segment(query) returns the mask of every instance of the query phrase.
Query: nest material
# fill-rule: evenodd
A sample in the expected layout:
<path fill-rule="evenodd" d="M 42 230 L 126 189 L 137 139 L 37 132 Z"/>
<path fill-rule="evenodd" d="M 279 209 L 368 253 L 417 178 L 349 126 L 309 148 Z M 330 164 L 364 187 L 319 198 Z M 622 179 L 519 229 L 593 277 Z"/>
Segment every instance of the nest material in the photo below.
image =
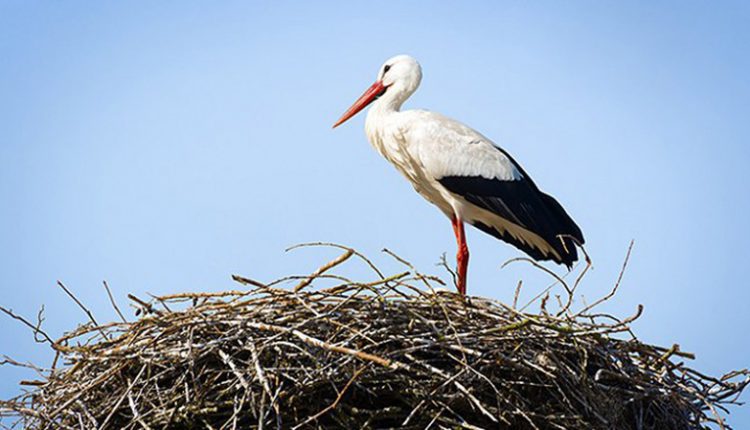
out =
<path fill-rule="evenodd" d="M 0 405 L 0 420 L 30 429 L 329 429 L 333 428 L 602 429 L 693 429 L 726 426 L 719 413 L 725 403 L 733 403 L 748 381 L 746 370 L 717 378 L 707 377 L 678 362 L 687 355 L 676 347 L 664 348 L 643 344 L 634 337 L 626 321 L 593 313 L 590 307 L 574 315 L 568 303 L 553 315 L 543 308 L 538 314 L 523 312 L 502 303 L 432 289 L 438 280 L 412 270 L 391 277 L 379 276 L 366 284 L 323 273 L 353 254 L 349 251 L 301 281 L 295 288 L 286 289 L 234 277 L 251 288 L 246 291 L 185 294 L 157 297 L 148 303 L 131 296 L 144 314 L 134 322 L 83 325 L 52 344 L 64 366 L 48 372 L 31 392 Z M 339 285 L 313 292 L 310 283 L 326 276 Z"/>

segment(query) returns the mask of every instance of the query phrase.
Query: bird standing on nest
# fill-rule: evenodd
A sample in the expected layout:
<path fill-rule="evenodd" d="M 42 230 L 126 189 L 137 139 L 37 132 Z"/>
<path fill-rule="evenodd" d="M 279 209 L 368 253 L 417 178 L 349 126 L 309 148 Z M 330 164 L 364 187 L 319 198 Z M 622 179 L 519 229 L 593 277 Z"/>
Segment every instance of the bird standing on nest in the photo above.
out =
<path fill-rule="evenodd" d="M 464 124 L 436 113 L 423 110 L 400 111 L 401 106 L 418 88 L 422 76 L 421 67 L 415 59 L 406 55 L 400 55 L 387 60 L 380 70 L 376 81 L 341 117 L 333 126 L 335 128 L 372 103 L 364 126 L 370 143 L 410 181 L 417 192 L 440 209 L 451 221 L 458 245 L 457 260 L 457 289 L 462 294 L 466 294 L 466 278 L 469 255 L 464 229 L 465 221 L 484 232 L 513 245 L 536 260 L 549 260 L 571 267 L 578 257 L 575 244 L 582 245 L 584 240 L 581 230 L 554 198 L 540 191 L 528 175 L 510 155 L 487 138 Z"/>

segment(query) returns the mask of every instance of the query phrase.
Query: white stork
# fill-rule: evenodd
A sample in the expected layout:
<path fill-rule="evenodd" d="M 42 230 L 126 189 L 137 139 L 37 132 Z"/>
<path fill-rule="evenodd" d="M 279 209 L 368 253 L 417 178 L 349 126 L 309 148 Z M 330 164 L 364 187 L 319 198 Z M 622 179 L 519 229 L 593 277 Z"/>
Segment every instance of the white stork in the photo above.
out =
<path fill-rule="evenodd" d="M 380 69 L 376 81 L 341 117 L 333 126 L 335 128 L 372 103 L 366 119 L 365 128 L 368 139 L 378 152 L 395 166 L 412 184 L 417 192 L 437 207 L 451 219 L 458 246 L 457 258 L 458 290 L 461 295 L 466 294 L 466 276 L 469 254 L 462 223 L 467 222 L 486 233 L 513 245 L 536 260 L 549 260 L 571 267 L 578 257 L 576 246 L 585 243 L 581 230 L 554 198 L 540 191 L 525 171 L 510 155 L 487 138 L 464 124 L 436 113 L 423 110 L 400 111 L 401 106 L 418 88 L 422 76 L 421 67 L 415 59 L 405 54 L 388 59 Z"/>

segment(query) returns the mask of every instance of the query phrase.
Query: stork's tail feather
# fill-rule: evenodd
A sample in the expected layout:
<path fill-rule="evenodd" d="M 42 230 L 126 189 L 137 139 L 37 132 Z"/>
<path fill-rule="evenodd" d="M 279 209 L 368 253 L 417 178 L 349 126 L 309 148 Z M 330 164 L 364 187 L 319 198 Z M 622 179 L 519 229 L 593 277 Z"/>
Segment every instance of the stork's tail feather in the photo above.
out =
<path fill-rule="evenodd" d="M 558 232 L 554 239 L 554 243 L 563 260 L 559 262 L 566 265 L 570 269 L 573 263 L 578 260 L 577 250 L 577 246 L 582 246 L 585 242 L 582 232 L 578 226 L 572 219 L 558 202 L 552 197 L 544 193 L 539 192 L 543 201 L 549 210 L 555 220 Z"/>
<path fill-rule="evenodd" d="M 536 214 L 541 217 L 534 220 L 537 228 L 532 231 L 525 226 L 517 226 L 529 236 L 541 238 L 547 246 L 540 246 L 539 242 L 513 234 L 501 226 L 492 226 L 479 221 L 474 221 L 470 223 L 484 232 L 513 245 L 527 254 L 535 260 L 540 261 L 551 260 L 558 264 L 564 264 L 569 270 L 578 259 L 577 246 L 581 246 L 586 242 L 580 229 L 559 203 L 552 197 L 539 191 L 537 195 L 539 204 Z"/>
<path fill-rule="evenodd" d="M 470 223 L 480 230 L 496 238 L 511 244 L 525 253 L 534 260 L 539 261 L 552 261 L 558 264 L 564 264 L 569 270 L 578 259 L 578 255 L 576 247 L 576 242 L 571 237 L 576 237 L 563 232 L 557 237 L 543 238 L 557 254 L 550 252 L 546 252 L 531 244 L 510 234 L 507 230 L 498 229 L 478 221 L 474 221 Z"/>

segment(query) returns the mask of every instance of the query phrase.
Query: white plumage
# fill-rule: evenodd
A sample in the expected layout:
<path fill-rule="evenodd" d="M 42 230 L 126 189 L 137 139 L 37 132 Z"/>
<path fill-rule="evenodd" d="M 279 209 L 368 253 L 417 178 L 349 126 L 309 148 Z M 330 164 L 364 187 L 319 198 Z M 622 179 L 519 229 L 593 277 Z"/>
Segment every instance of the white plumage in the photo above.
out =
<path fill-rule="evenodd" d="M 490 234 L 514 245 L 538 260 L 550 260 L 570 266 L 577 258 L 575 245 L 584 243 L 580 230 L 555 200 L 540 191 L 523 170 L 507 153 L 495 145 L 487 138 L 464 124 L 434 112 L 419 110 L 400 111 L 401 106 L 418 87 L 421 81 L 421 66 L 410 56 L 400 55 L 387 60 L 379 72 L 377 80 L 333 126 L 338 126 L 372 102 L 365 125 L 367 137 L 376 150 L 396 167 L 412 184 L 417 192 L 435 205 L 452 220 L 459 247 L 458 256 L 458 291 L 465 293 L 466 269 L 468 254 L 462 223 L 467 222 Z"/>

